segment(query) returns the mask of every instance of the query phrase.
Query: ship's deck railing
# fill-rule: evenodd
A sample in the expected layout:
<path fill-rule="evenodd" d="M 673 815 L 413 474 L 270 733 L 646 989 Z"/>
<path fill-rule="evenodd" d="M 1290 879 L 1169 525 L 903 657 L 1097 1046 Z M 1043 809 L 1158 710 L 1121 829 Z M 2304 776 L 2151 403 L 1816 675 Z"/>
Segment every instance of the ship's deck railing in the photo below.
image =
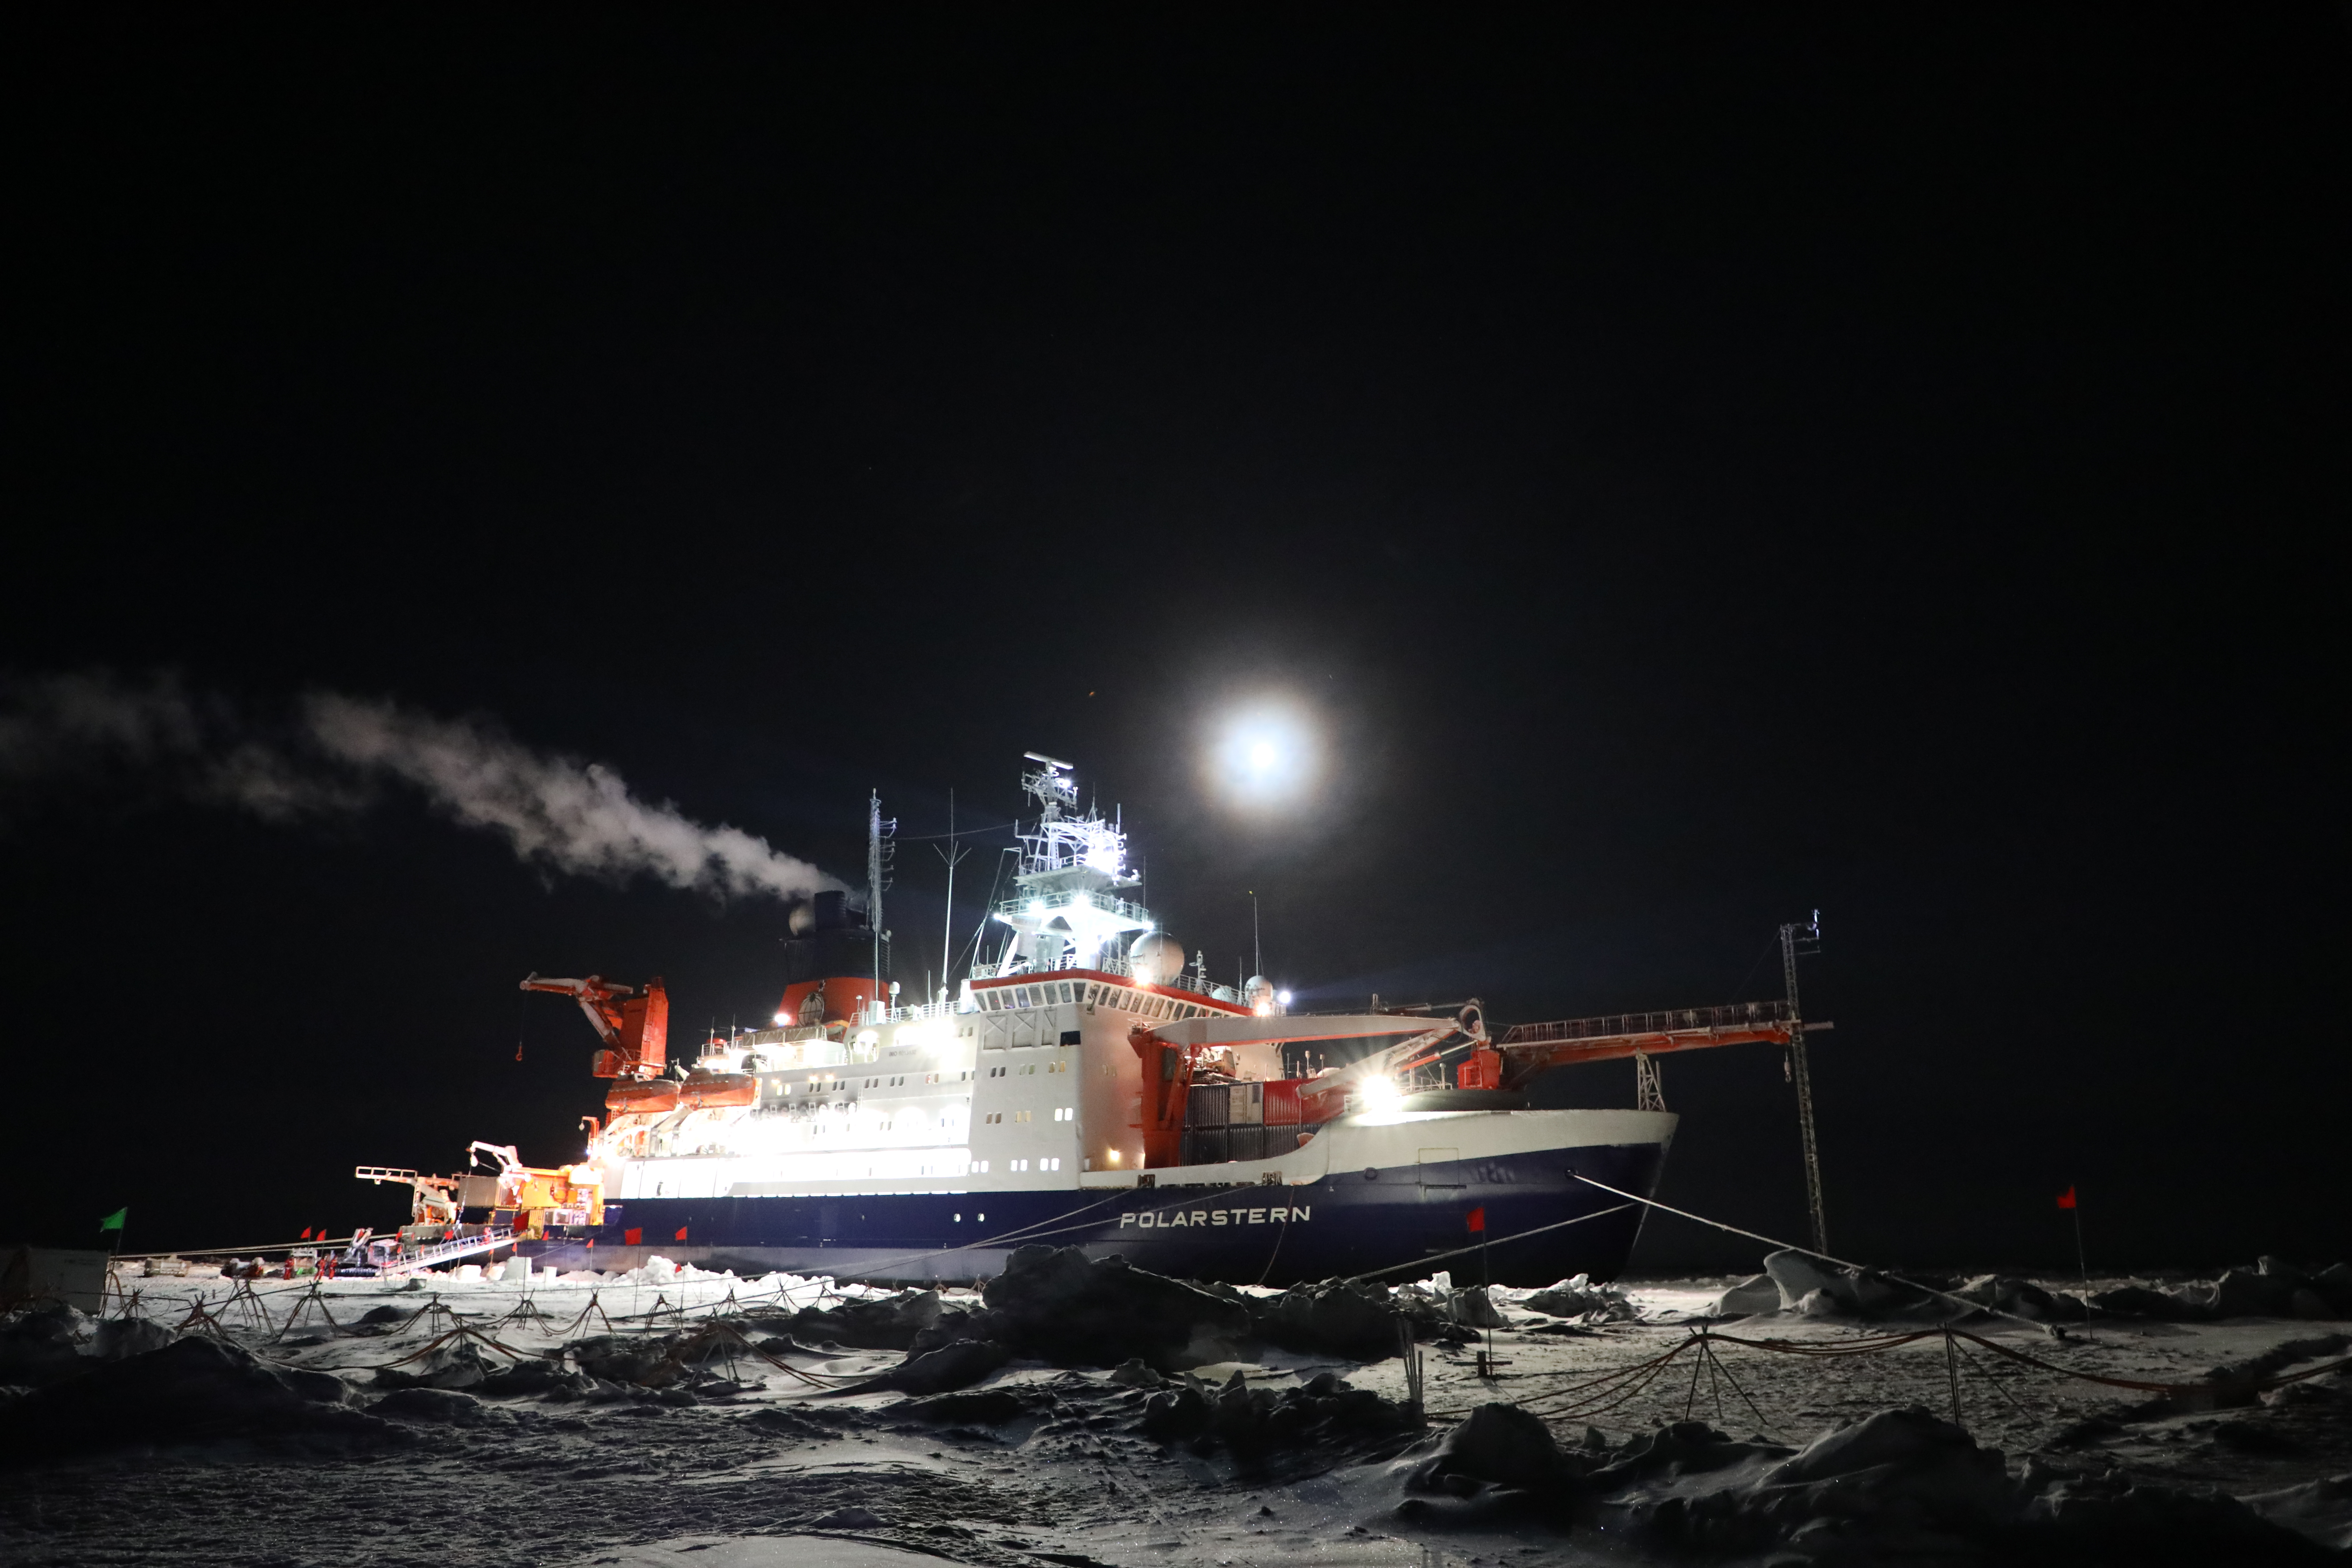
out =
<path fill-rule="evenodd" d="M 824 1026 L 821 1024 L 748 1031 L 730 1037 L 726 1043 L 737 1047 L 770 1047 L 821 1040 L 826 1037 Z"/>
<path fill-rule="evenodd" d="M 855 1010 L 851 1021 L 854 1027 L 865 1027 L 897 1022 L 912 1022 L 955 1016 L 960 1012 L 959 1004 L 951 998 L 944 1003 L 937 1002 L 893 1007 L 869 1007 Z"/>
<path fill-rule="evenodd" d="M 1051 913 L 1080 903 L 1139 926 L 1150 927 L 1154 919 L 1145 907 L 1099 889 L 1071 889 L 1046 895 L 1024 894 L 998 901 L 992 912 L 1000 919 L 1039 913 Z M 1033 910 L 1032 906 L 1042 904 L 1043 910 Z"/>
<path fill-rule="evenodd" d="M 1037 974 L 1083 969 L 1129 978 L 1133 976 L 1132 967 L 1126 960 L 1106 952 L 1091 962 L 1083 962 L 1074 954 L 1042 965 L 1012 961 L 997 963 L 978 963 L 971 966 L 971 976 L 974 981 L 1022 974 Z"/>
<path fill-rule="evenodd" d="M 1499 1043 L 1507 1046 L 1609 1037 L 1642 1035 L 1728 1027 L 1744 1027 L 1790 1021 L 1792 1014 L 1785 999 L 1689 1009 L 1678 1009 L 1515 1026 L 1505 1034 Z"/>
<path fill-rule="evenodd" d="M 1012 963 L 975 963 L 971 969 L 971 979 L 982 980 L 1021 974 L 1044 974 L 1077 969 L 1134 979 L 1133 966 L 1124 958 L 1106 953 L 1088 961 L 1074 954 L 1038 966 Z M 1239 1004 L 1244 1000 L 1239 990 L 1213 982 L 1195 973 L 1180 974 L 1167 984 L 1172 988 L 1231 1004 Z"/>

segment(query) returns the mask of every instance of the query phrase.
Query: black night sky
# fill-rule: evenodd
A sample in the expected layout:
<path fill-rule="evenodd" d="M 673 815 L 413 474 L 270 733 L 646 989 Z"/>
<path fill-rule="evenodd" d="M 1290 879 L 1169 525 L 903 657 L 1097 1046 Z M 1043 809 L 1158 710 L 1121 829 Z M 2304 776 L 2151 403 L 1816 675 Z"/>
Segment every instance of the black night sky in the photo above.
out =
<path fill-rule="evenodd" d="M 2077 1184 L 2094 1268 L 2345 1251 L 2347 1053 L 2339 633 L 2347 479 L 2347 29 L 2316 6 L 2034 15 L 1857 8 L 1615 19 L 1548 10 L 1128 14 L 1008 6 L 887 12 L 858 31 L 678 16 L 96 14 L 14 40 L 13 402 L 0 836 L 13 1083 L 0 1238 L 94 1246 L 98 1216 L 128 1204 L 127 1249 L 228 1247 L 401 1218 L 405 1200 L 350 1180 L 360 1162 L 449 1169 L 477 1136 L 558 1161 L 602 1100 L 577 1013 L 515 988 L 527 972 L 668 977 L 682 1034 L 773 1008 L 785 905 L 558 874 L 404 792 L 281 823 L 201 799 L 177 768 L 57 753 L 28 716 L 57 677 L 174 681 L 231 733 L 268 734 L 320 691 L 478 721 L 856 880 L 869 788 L 907 834 L 887 913 L 908 989 L 939 963 L 949 790 L 979 849 L 957 884 L 959 939 L 977 920 L 1026 749 L 1064 756 L 1130 826 L 1154 909 L 1223 975 L 1247 954 L 1255 889 L 1269 972 L 1312 1006 L 1481 995 L 1502 1023 L 1780 994 L 1776 924 L 1822 910 L 1824 950 L 1805 965 L 1834 1249 L 1883 1264 L 2072 1263 L 2055 1193 Z M 1793 1099 L 1771 1049 L 1671 1058 L 1665 1094 L 1684 1119 L 1662 1196 L 1777 1236 L 1803 1234 Z M 1269 696 L 1312 715 L 1326 768 L 1293 807 L 1244 814 L 1202 777 L 1226 716 Z M 1635 1268 L 1743 1268 L 1759 1251 L 1661 1222 Z M 1631 1104 L 1622 1063 L 1552 1087 L 1571 1103 Z"/>

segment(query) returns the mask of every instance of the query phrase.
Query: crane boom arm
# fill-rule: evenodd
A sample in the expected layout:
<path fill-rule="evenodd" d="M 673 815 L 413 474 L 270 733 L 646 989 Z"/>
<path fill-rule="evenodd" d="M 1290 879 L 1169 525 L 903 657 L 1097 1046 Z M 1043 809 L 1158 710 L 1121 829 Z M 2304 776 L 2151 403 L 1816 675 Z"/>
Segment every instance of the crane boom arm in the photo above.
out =
<path fill-rule="evenodd" d="M 582 979 L 539 976 L 535 972 L 520 984 L 522 990 L 572 996 L 605 1047 L 597 1053 L 592 1071 L 598 1077 L 637 1079 L 659 1076 L 667 1059 L 667 997 L 662 979 L 656 975 L 641 988 L 608 982 L 594 973 Z"/>
<path fill-rule="evenodd" d="M 1549 1068 L 1751 1043 L 1788 1046 L 1798 1031 L 1819 1033 L 1833 1028 L 1832 1023 L 1801 1021 L 1786 1002 L 1775 1001 L 1515 1026 L 1497 1043 L 1507 1063 L 1506 1081 L 1514 1088 Z"/>
<path fill-rule="evenodd" d="M 533 973 L 520 986 L 523 991 L 572 995 L 600 1037 L 609 1046 L 617 1046 L 623 1021 L 622 1012 L 609 1003 L 634 994 L 633 986 L 606 983 L 597 974 L 582 979 L 542 977 Z"/>
<path fill-rule="evenodd" d="M 1479 1047 L 1488 1044 L 1482 1006 L 1475 1001 L 1465 1005 L 1457 1018 L 1444 1020 L 1435 1026 L 1400 1041 L 1338 1070 L 1308 1080 L 1298 1088 L 1301 1097 L 1318 1099 L 1334 1092 L 1356 1092 L 1367 1080 L 1387 1078 L 1435 1058 L 1431 1054 L 1456 1033 L 1465 1036 Z"/>

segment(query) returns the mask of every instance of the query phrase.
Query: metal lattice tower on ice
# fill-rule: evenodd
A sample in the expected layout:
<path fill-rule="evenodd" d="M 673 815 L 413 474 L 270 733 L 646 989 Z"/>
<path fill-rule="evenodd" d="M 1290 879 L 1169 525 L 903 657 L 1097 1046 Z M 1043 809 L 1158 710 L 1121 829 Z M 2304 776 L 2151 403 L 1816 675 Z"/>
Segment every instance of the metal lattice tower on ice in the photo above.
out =
<path fill-rule="evenodd" d="M 1827 1252 L 1826 1226 L 1812 1099 L 1799 994 L 1797 959 L 1819 952 L 1820 933 L 1819 910 L 1815 910 L 1809 923 L 1784 923 L 1780 929 L 1784 964 L 1785 994 L 1791 1020 L 1788 1050 L 1792 1079 L 1797 1092 L 1812 1245 L 1817 1253 Z"/>

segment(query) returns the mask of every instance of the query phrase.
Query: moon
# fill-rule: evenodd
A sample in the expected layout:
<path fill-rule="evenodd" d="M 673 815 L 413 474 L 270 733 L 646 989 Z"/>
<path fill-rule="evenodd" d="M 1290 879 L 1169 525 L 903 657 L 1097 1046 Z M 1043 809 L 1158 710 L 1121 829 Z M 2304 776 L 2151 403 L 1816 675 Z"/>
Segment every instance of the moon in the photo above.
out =
<path fill-rule="evenodd" d="M 1226 710 L 1215 721 L 1207 772 L 1218 794 L 1232 805 L 1262 809 L 1303 801 L 1311 792 L 1321 767 L 1318 726 L 1306 710 L 1287 700 L 1264 699 Z"/>

